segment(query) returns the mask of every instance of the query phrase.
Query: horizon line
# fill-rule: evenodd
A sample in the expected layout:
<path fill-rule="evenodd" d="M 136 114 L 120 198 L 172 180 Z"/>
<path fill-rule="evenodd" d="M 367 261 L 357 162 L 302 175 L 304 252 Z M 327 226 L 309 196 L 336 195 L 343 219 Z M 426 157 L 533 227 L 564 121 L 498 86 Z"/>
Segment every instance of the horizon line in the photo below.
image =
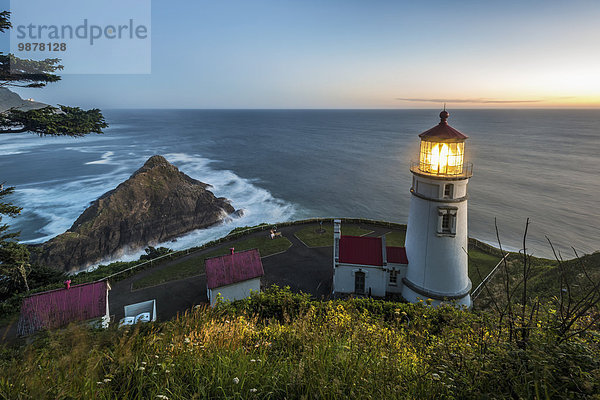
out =
<path fill-rule="evenodd" d="M 198 107 L 109 107 L 99 108 L 102 110 L 192 110 L 215 111 L 347 111 L 413 111 L 442 110 L 444 106 L 437 108 L 346 108 L 305 108 L 301 107 L 295 108 L 270 108 L 266 107 L 262 108 L 214 107 L 215 108 L 204 107 L 206 108 Z M 474 108 L 462 107 L 445 107 L 449 110 L 493 110 L 516 111 L 539 110 L 582 110 L 591 111 L 596 110 L 600 111 L 600 106 L 592 107 L 522 107 L 518 108 L 500 107 L 478 107 Z"/>

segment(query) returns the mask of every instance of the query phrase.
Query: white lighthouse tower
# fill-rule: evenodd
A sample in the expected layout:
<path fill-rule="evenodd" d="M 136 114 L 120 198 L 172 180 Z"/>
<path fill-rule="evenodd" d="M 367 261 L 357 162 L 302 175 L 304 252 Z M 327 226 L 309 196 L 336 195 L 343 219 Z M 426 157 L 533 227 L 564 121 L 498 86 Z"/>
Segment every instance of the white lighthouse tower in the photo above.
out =
<path fill-rule="evenodd" d="M 411 197 L 405 246 L 408 260 L 408 267 L 403 283 L 402 294 L 405 299 L 411 302 L 430 299 L 436 304 L 445 301 L 456 301 L 457 305 L 471 306 L 470 290 L 471 284 L 468 274 L 467 185 L 472 173 L 472 164 L 464 162 L 464 147 L 467 137 L 447 124 L 448 112 L 444 110 L 440 114 L 441 122 L 431 129 L 419 135 L 421 139 L 419 161 L 411 163 L 412 180 Z"/>

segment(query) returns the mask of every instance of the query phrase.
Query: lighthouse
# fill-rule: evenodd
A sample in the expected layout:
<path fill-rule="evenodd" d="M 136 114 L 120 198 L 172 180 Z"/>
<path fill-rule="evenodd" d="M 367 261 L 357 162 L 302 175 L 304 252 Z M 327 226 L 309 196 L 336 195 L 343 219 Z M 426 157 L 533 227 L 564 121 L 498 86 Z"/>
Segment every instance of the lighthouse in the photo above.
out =
<path fill-rule="evenodd" d="M 405 246 L 408 265 L 405 276 L 402 280 L 402 296 L 410 302 L 431 299 L 435 305 L 445 302 L 455 301 L 457 305 L 471 306 L 470 290 L 471 284 L 468 274 L 468 240 L 467 217 L 468 181 L 472 174 L 472 164 L 464 161 L 466 135 L 451 127 L 447 122 L 449 114 L 445 109 L 440 114 L 441 123 L 419 135 L 421 142 L 418 162 L 411 162 L 412 183 L 409 213 Z"/>

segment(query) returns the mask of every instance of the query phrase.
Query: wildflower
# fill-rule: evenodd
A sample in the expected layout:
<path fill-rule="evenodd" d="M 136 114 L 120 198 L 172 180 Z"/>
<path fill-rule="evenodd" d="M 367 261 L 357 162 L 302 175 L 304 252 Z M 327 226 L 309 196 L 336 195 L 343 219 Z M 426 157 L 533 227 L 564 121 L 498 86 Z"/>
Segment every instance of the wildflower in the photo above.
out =
<path fill-rule="evenodd" d="M 233 380 L 234 384 L 239 384 L 239 380 L 240 381 L 238 377 L 234 377 Z"/>
<path fill-rule="evenodd" d="M 257 389 L 256 388 L 252 388 L 248 390 L 252 393 L 256 393 L 257 391 Z"/>
<path fill-rule="evenodd" d="M 156 398 L 163 400 L 168 400 L 168 397 L 164 395 L 158 394 L 160 395 L 156 395 Z"/>
<path fill-rule="evenodd" d="M 102 381 L 105 383 L 111 382 L 111 379 L 110 378 L 106 378 Z"/>
<path fill-rule="evenodd" d="M 255 359 L 251 359 L 250 362 L 256 362 L 256 360 Z"/>
<path fill-rule="evenodd" d="M 143 371 L 145 370 L 145 367 L 139 367 L 138 370 Z"/>
<path fill-rule="evenodd" d="M 103 382 L 99 381 L 96 383 L 99 385 L 103 384 Z"/>
<path fill-rule="evenodd" d="M 433 379 L 436 380 L 440 380 L 440 375 L 436 373 L 433 373 L 432 376 Z"/>
<path fill-rule="evenodd" d="M 165 373 L 170 373 L 170 370 L 165 370 Z"/>
<path fill-rule="evenodd" d="M 186 337 L 184 340 L 185 343 L 188 344 L 190 343 L 190 339 Z"/>
<path fill-rule="evenodd" d="M 158 355 L 154 355 L 154 357 L 158 359 L 160 357 Z"/>
<path fill-rule="evenodd" d="M 146 365 L 148 363 L 146 362 L 141 362 L 142 365 Z"/>

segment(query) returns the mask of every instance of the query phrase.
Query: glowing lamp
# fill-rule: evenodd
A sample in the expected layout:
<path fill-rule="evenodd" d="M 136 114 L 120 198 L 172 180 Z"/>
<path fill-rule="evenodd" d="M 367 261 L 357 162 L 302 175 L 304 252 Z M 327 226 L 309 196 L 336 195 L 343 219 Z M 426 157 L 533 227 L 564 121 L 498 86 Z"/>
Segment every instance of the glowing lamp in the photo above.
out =
<path fill-rule="evenodd" d="M 425 173 L 451 175 L 461 174 L 463 170 L 464 142 L 442 142 L 423 140 L 421 142 L 419 166 L 420 170 Z"/>
<path fill-rule="evenodd" d="M 440 114 L 441 122 L 433 128 L 419 135 L 421 139 L 419 161 L 417 168 L 420 173 L 445 176 L 450 175 L 462 175 L 467 173 L 465 166 L 464 159 L 465 141 L 468 137 L 447 124 L 448 112 L 444 110 Z"/>

